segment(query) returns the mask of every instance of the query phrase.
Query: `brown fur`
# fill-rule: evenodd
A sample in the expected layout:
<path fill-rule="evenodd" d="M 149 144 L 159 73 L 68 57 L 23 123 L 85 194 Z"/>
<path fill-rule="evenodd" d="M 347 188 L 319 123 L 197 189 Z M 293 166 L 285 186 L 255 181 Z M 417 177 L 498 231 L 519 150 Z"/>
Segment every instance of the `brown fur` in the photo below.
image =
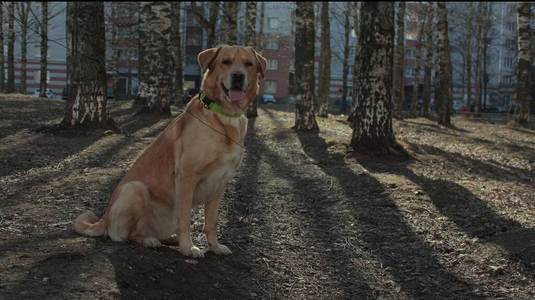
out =
<path fill-rule="evenodd" d="M 247 120 L 243 115 L 238 118 L 230 118 L 205 109 L 195 96 L 186 107 L 186 111 L 169 124 L 166 128 L 141 154 L 113 192 L 108 207 L 100 220 L 90 211 L 79 216 L 74 222 L 74 229 L 79 233 L 92 236 L 108 234 L 114 241 L 134 240 L 146 246 L 156 247 L 176 234 L 178 237 L 179 251 L 185 255 L 197 257 L 204 254 L 192 244 L 190 233 L 190 222 L 191 208 L 197 205 L 205 204 L 205 232 L 210 250 L 218 254 L 230 254 L 230 249 L 218 243 L 216 234 L 217 212 L 221 195 L 227 182 L 231 179 L 241 160 Z M 258 93 L 259 83 L 265 71 L 266 60 L 249 47 L 224 46 L 219 48 L 208 49 L 199 54 L 198 59 L 204 73 L 202 88 L 211 99 L 218 101 L 225 111 L 230 113 L 243 112 Z M 230 72 L 242 71 L 247 77 L 246 97 L 238 102 L 232 102 L 225 100 L 221 84 L 229 80 Z M 232 60 L 231 64 L 223 64 L 223 60 Z"/>

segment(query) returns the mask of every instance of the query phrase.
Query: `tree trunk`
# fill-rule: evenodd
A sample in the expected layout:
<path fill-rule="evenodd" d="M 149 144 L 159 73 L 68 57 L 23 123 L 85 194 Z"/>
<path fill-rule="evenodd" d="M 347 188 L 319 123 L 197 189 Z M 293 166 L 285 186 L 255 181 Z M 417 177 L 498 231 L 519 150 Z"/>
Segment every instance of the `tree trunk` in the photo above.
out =
<path fill-rule="evenodd" d="M 5 77 L 4 58 L 4 54 L 5 56 L 4 49 L 4 5 L 0 3 L 0 93 L 4 92 L 5 88 Z"/>
<path fill-rule="evenodd" d="M 360 69 L 359 65 L 360 61 L 359 56 L 358 58 L 359 53 L 358 49 L 361 42 L 360 35 L 360 2 L 353 2 L 353 28 L 355 32 L 356 38 L 357 36 L 357 41 L 354 48 L 354 61 L 352 69 L 352 93 L 353 91 L 352 99 L 352 103 L 349 115 L 347 121 L 352 125 L 355 112 L 356 102 L 358 90 L 357 88 L 358 82 L 358 74 Z"/>
<path fill-rule="evenodd" d="M 14 29 L 15 9 L 15 2 L 9 2 L 8 11 L 8 38 L 7 55 L 8 63 L 7 86 L 7 93 L 11 93 L 15 92 L 15 82 L 14 59 L 14 55 L 15 33 Z"/>
<path fill-rule="evenodd" d="M 69 42 L 68 70 L 71 83 L 67 104 L 65 116 L 62 122 L 63 127 L 73 129 L 104 128 L 116 128 L 107 110 L 107 99 L 106 94 L 107 82 L 105 64 L 105 35 L 104 6 L 103 2 L 70 2 L 67 8 L 67 15 Z"/>
<path fill-rule="evenodd" d="M 315 118 L 314 107 L 314 92 L 315 88 L 314 67 L 315 38 L 314 17 L 314 2 L 296 2 L 296 21 L 295 50 L 295 71 L 296 95 L 295 122 L 294 129 L 298 131 L 318 131 L 319 128 Z"/>
<path fill-rule="evenodd" d="M 399 117 L 401 117 L 401 113 L 404 101 L 405 96 L 404 87 L 405 86 L 404 79 L 404 61 L 405 57 L 404 48 L 405 32 L 404 25 L 406 5 L 402 0 L 399 4 L 397 16 L 397 41 L 395 50 L 394 63 L 394 92 L 395 114 Z"/>
<path fill-rule="evenodd" d="M 28 2 L 18 2 L 17 11 L 18 9 L 18 20 L 20 27 L 20 40 L 21 62 L 21 71 L 20 88 L 19 92 L 26 95 L 27 85 L 27 54 L 28 32 L 29 23 L 30 3 Z"/>
<path fill-rule="evenodd" d="M 451 112 L 451 75 L 450 68 L 451 64 L 450 57 L 449 48 L 448 28 L 447 11 L 445 2 L 437 2 L 437 26 L 438 38 L 437 43 L 439 63 L 439 93 L 440 101 L 439 118 L 438 123 L 445 126 L 451 126 L 451 122 L 450 118 Z"/>
<path fill-rule="evenodd" d="M 119 96 L 119 61 L 119 45 L 118 41 L 117 34 L 118 27 L 123 25 L 119 23 L 117 11 L 120 3 L 115 3 L 111 2 L 111 45 L 112 59 L 111 66 L 107 66 L 111 73 L 112 81 L 112 91 L 114 99 L 118 100 Z"/>
<path fill-rule="evenodd" d="M 257 2 L 252 1 L 248 1 L 246 4 L 246 9 L 245 32 L 245 45 L 251 47 L 256 48 L 257 45 L 256 24 Z M 258 116 L 257 107 L 258 99 L 254 99 L 249 106 L 246 114 L 248 118 L 253 118 Z"/>
<path fill-rule="evenodd" d="M 323 0 L 321 10 L 321 32 L 320 55 L 320 70 L 319 77 L 318 102 L 319 106 L 318 115 L 320 117 L 328 117 L 328 106 L 330 90 L 331 72 L 331 56 L 330 33 L 329 10 L 329 3 Z"/>
<path fill-rule="evenodd" d="M 515 99 L 515 108 L 513 112 L 513 125 L 525 126 L 529 124 L 530 117 L 531 87 L 531 74 L 530 70 L 532 61 L 532 44 L 530 22 L 531 15 L 530 2 L 518 2 L 517 15 L 518 37 L 517 45 L 518 49 L 517 62 L 517 82 Z"/>
<path fill-rule="evenodd" d="M 171 41 L 173 41 L 174 74 L 173 78 L 174 82 L 173 86 L 174 102 L 176 106 L 182 106 L 183 82 L 183 53 L 182 48 L 180 28 L 181 20 L 181 11 L 180 2 L 172 2 L 173 18 L 172 32 L 172 36 Z"/>
<path fill-rule="evenodd" d="M 426 44 L 425 42 L 426 50 L 426 58 L 424 70 L 423 103 L 423 114 L 426 118 L 429 114 L 429 109 L 431 98 L 431 89 L 433 62 L 433 27 L 434 13 L 433 4 L 429 3 L 427 9 L 427 18 L 425 28 Z"/>
<path fill-rule="evenodd" d="M 471 1 L 469 4 L 469 17 L 467 23 L 468 24 L 466 42 L 465 59 L 466 87 L 467 103 L 467 107 L 470 108 L 472 104 L 472 49 L 473 29 L 474 5 Z"/>
<path fill-rule="evenodd" d="M 353 130 L 351 144 L 352 148 L 359 153 L 389 153 L 396 143 L 392 126 L 392 106 L 391 99 L 393 74 L 394 8 L 394 2 L 365 2 L 361 3 L 360 37 L 359 56 L 368 58 L 360 62 L 359 67 L 357 104 L 353 121 Z"/>
<path fill-rule="evenodd" d="M 483 76 L 483 64 L 482 62 L 484 54 L 485 42 L 484 34 L 485 20 L 486 2 L 480 2 L 479 6 L 478 21 L 477 44 L 476 69 L 476 88 L 475 111 L 477 117 L 481 111 L 482 86 Z"/>
<path fill-rule="evenodd" d="M 171 112 L 170 107 L 173 70 L 172 57 L 170 51 L 170 41 L 172 21 L 171 18 L 171 2 L 144 2 L 141 4 L 140 23 L 140 83 L 137 103 L 141 103 L 143 107 L 138 113 L 149 113 L 165 115 L 170 115 Z"/>
<path fill-rule="evenodd" d="M 350 50 L 349 45 L 349 41 L 351 29 L 350 18 L 351 7 L 351 3 L 347 2 L 346 6 L 346 10 L 344 14 L 344 46 L 343 59 L 342 82 L 342 90 L 341 109 L 341 113 L 345 113 L 347 108 L 348 84 L 349 62 L 349 54 Z"/>
<path fill-rule="evenodd" d="M 215 38 L 216 28 L 219 12 L 219 2 L 217 1 L 210 2 L 209 15 L 208 20 L 204 15 L 204 9 L 196 4 L 198 3 L 193 1 L 190 6 L 193 14 L 197 21 L 205 31 L 207 36 L 207 48 L 211 48 L 216 46 L 216 40 Z"/>
<path fill-rule="evenodd" d="M 420 113 L 418 110 L 419 95 L 420 75 L 421 62 L 422 50 L 422 44 L 423 32 L 425 21 L 420 19 L 422 16 L 421 12 L 418 16 L 417 37 L 415 56 L 415 74 L 414 78 L 413 87 L 411 106 L 411 115 L 416 116 Z"/>
<path fill-rule="evenodd" d="M 46 97 L 47 81 L 47 71 L 48 67 L 47 62 L 48 62 L 47 58 L 48 52 L 48 2 L 46 1 L 41 2 L 42 10 L 40 32 L 41 32 L 40 59 L 40 97 Z"/>
<path fill-rule="evenodd" d="M 237 17 L 238 11 L 238 7 L 239 3 L 235 1 L 224 2 L 224 4 L 222 31 L 223 35 L 224 35 L 223 42 L 230 45 L 237 45 L 237 38 L 238 34 L 237 29 L 237 23 L 238 19 Z"/>

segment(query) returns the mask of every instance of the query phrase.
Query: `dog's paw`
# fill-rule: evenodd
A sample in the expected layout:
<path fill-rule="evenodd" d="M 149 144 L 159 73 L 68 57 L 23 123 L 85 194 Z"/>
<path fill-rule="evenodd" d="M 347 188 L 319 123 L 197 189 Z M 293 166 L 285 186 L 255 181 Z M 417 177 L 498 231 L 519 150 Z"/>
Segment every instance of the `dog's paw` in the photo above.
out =
<path fill-rule="evenodd" d="M 204 254 L 199 248 L 195 246 L 190 246 L 192 247 L 179 247 L 179 251 L 182 255 L 195 258 L 199 258 L 204 256 Z"/>
<path fill-rule="evenodd" d="M 160 247 L 162 245 L 160 241 L 157 239 L 153 237 L 148 237 L 144 239 L 143 240 L 143 246 L 147 247 L 152 248 Z"/>
<path fill-rule="evenodd" d="M 227 246 L 220 244 L 217 245 L 212 247 L 210 247 L 206 250 L 215 253 L 213 254 L 220 255 L 228 255 L 232 254 L 232 252 Z"/>

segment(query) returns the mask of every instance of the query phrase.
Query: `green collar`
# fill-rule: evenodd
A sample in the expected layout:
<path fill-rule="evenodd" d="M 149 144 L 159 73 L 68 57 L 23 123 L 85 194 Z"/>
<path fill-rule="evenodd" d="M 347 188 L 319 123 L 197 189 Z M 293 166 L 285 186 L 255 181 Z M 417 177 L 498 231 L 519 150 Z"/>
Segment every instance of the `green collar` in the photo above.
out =
<path fill-rule="evenodd" d="M 200 91 L 198 95 L 199 100 L 205 108 L 206 108 L 212 111 L 231 118 L 237 118 L 242 116 L 242 113 L 229 113 L 225 112 L 222 106 L 217 102 L 209 98 L 208 97 L 204 92 L 205 91 Z"/>

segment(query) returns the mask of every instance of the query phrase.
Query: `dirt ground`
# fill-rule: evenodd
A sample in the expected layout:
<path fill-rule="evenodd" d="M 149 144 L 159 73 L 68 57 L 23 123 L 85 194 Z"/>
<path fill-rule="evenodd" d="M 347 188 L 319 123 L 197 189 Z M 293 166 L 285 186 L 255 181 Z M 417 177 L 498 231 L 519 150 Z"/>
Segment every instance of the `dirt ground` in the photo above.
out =
<path fill-rule="evenodd" d="M 63 101 L 0 96 L 0 299 L 200 299 L 276 298 L 281 299 L 434 299 L 441 298 L 534 299 L 535 293 L 535 131 L 509 129 L 502 125 L 454 118 L 455 129 L 445 129 L 422 117 L 395 122 L 397 138 L 414 157 L 406 162 L 358 161 L 345 154 L 351 131 L 341 116 L 318 120 L 321 134 L 297 134 L 291 130 L 294 115 L 272 106 L 260 107 L 259 117 L 249 123 L 245 158 L 237 175 L 226 190 L 221 211 L 220 238 L 233 252 L 232 256 L 220 257 L 209 255 L 202 259 L 189 259 L 180 255 L 175 247 L 145 249 L 133 243 L 116 243 L 106 238 L 81 237 L 72 231 L 71 222 L 81 212 L 90 209 L 101 215 L 114 187 L 143 148 L 151 142 L 171 119 L 158 120 L 148 117 L 134 117 L 129 103 L 112 104 L 112 115 L 126 134 L 107 133 L 72 137 L 61 137 L 34 132 L 40 126 L 59 122 L 63 111 Z M 194 221 L 194 241 L 203 247 L 206 243 L 202 235 L 202 209 L 196 209 Z"/>

